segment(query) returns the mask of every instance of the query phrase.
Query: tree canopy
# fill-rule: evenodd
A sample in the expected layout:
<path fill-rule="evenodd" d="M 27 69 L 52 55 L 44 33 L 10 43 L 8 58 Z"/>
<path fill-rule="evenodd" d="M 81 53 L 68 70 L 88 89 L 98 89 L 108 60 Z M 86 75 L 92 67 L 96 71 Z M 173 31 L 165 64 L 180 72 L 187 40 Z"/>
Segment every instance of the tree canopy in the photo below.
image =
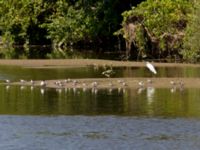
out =
<path fill-rule="evenodd" d="M 26 0 L 0 0 L 0 8 L 1 13 L 0 18 L 0 26 L 1 34 L 4 38 L 4 39 L 10 43 L 19 44 L 45 44 L 51 42 L 55 44 L 64 44 L 75 43 L 79 41 L 83 40 L 87 42 L 93 40 L 103 40 L 102 36 L 107 38 L 112 36 L 113 32 L 119 28 L 120 23 L 122 19 L 121 14 L 123 11 L 129 7 L 130 2 L 128 1 L 123 2 L 122 8 L 119 7 L 121 3 L 119 0 L 100 0 L 96 1 L 92 0 L 84 1 L 86 0 L 80 0 L 76 1 L 70 0 L 57 0 L 53 1 L 49 0 L 36 0 L 32 1 Z"/>
<path fill-rule="evenodd" d="M 188 0 L 126 0 L 122 1 L 118 0 L 55 0 L 36 0 L 32 1 L 28 0 L 0 0 L 0 26 L 1 42 L 5 46 L 18 45 L 22 45 L 26 46 L 31 45 L 52 45 L 56 48 L 64 48 L 68 46 L 75 46 L 94 45 L 97 47 L 103 47 L 105 48 L 111 46 L 114 50 L 119 38 L 125 41 L 124 49 L 126 49 L 127 59 L 130 55 L 134 58 L 171 58 L 178 57 L 187 60 L 198 60 L 199 58 L 199 19 L 198 14 L 200 9 L 198 1 Z"/>
<path fill-rule="evenodd" d="M 188 61 L 193 62 L 199 61 L 200 57 L 200 23 L 200 17 L 199 19 L 200 11 L 200 1 L 195 1 L 195 3 L 194 8 L 190 17 L 189 18 L 189 19 L 185 33 L 185 36 L 183 42 L 184 43 L 183 48 L 182 54 L 184 59 Z"/>
<path fill-rule="evenodd" d="M 123 28 L 117 34 L 123 34 L 124 38 L 126 39 L 128 51 L 132 50 L 131 49 L 131 44 L 133 43 L 135 48 L 138 52 L 137 54 L 140 56 L 148 56 L 152 58 L 158 58 L 176 55 L 180 54 L 180 50 L 182 49 L 182 43 L 186 26 L 187 25 L 188 17 L 191 11 L 192 5 L 189 1 L 185 0 L 146 0 L 136 7 L 134 7 L 130 10 L 123 13 L 124 19 L 122 23 Z"/>

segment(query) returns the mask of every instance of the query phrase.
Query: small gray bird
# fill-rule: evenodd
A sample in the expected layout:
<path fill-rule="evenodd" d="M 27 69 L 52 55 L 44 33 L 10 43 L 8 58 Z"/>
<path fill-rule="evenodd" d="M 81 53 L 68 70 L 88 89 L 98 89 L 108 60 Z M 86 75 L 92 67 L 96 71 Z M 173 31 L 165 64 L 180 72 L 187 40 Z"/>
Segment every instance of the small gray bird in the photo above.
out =
<path fill-rule="evenodd" d="M 112 68 L 107 70 L 102 72 L 102 76 L 103 75 L 109 78 L 110 77 L 114 74 L 115 74 L 115 73 Z"/>

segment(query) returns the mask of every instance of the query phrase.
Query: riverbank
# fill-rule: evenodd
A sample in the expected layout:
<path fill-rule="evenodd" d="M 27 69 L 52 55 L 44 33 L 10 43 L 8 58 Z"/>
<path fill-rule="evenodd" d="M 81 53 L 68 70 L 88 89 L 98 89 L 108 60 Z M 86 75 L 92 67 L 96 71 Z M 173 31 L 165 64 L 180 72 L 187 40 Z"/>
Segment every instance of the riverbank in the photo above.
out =
<path fill-rule="evenodd" d="M 58 68 L 79 67 L 85 67 L 90 65 L 97 66 L 111 65 L 114 67 L 143 67 L 145 66 L 145 62 L 126 61 L 117 61 L 109 60 L 91 59 L 47 59 L 43 60 L 37 59 L 20 59 L 22 60 L 16 59 L 1 59 L 0 61 L 0 65 L 9 65 L 25 67 L 40 68 L 54 68 L 54 67 Z M 154 66 L 157 67 L 200 67 L 200 64 L 195 64 L 177 63 L 159 63 L 153 62 Z"/>
<path fill-rule="evenodd" d="M 149 87 L 160 88 L 199 88 L 200 86 L 200 78 L 87 78 L 85 79 L 69 79 L 51 80 L 47 80 L 45 81 L 46 85 L 41 87 L 56 88 L 100 88 L 98 89 L 105 88 L 145 88 Z M 12 85 L 33 86 L 41 86 L 41 81 L 38 80 L 33 83 L 29 81 L 20 82 L 4 83 L 2 84 Z"/>
<path fill-rule="evenodd" d="M 173 77 L 175 78 L 156 77 L 156 75 L 152 78 L 142 78 L 138 77 L 134 78 L 96 78 L 74 79 L 69 79 L 49 80 L 45 81 L 46 83 L 45 87 L 54 88 L 142 88 L 150 87 L 161 88 L 169 88 L 173 87 L 182 88 L 186 87 L 187 88 L 200 88 L 200 78 L 181 78 Z M 91 59 L 61 59 L 51 60 L 53 59 L 47 60 L 36 60 L 30 59 L 32 60 L 0 60 L 0 65 L 10 65 L 23 67 L 28 68 L 64 68 L 85 67 L 89 66 L 98 67 L 106 66 L 121 67 L 145 67 L 145 62 L 122 61 L 103 60 Z M 200 67 L 200 64 L 193 64 L 171 63 L 155 63 L 151 63 L 156 67 Z M 14 81 L 10 83 L 6 83 L 2 82 L 2 84 L 18 85 L 31 86 L 40 86 L 41 81 L 37 80 L 39 81 L 34 81 L 34 84 L 29 81 L 22 82 Z"/>

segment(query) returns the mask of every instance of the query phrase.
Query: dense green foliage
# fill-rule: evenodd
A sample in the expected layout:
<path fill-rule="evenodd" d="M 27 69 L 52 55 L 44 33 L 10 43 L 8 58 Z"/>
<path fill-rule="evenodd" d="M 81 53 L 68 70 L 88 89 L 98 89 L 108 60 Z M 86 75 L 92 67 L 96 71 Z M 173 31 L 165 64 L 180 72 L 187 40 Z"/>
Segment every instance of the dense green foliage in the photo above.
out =
<path fill-rule="evenodd" d="M 122 33 L 124 37 L 128 42 L 132 42 L 134 43 L 139 55 L 145 56 L 149 56 L 152 58 L 161 57 L 165 58 L 169 56 L 172 57 L 180 54 L 182 48 L 182 44 L 184 35 L 184 31 L 186 27 L 187 21 L 192 8 L 192 4 L 187 0 L 148 0 L 141 3 L 138 7 L 134 7 L 129 11 L 125 11 L 123 14 L 124 19 L 122 25 L 123 23 L 123 27 L 119 33 Z M 129 33 L 132 31 L 134 33 Z"/>
<path fill-rule="evenodd" d="M 105 38 L 109 39 L 114 37 L 112 33 L 118 29 L 121 21 L 122 20 L 121 13 L 129 7 L 130 1 L 125 1 L 121 6 L 121 2 L 118 0 L 100 0 L 96 1 L 92 0 L 84 1 L 86 0 L 80 0 L 76 1 L 72 0 L 57 0 L 53 1 L 49 0 L 36 0 L 32 1 L 26 0 L 0 0 L 0 29 L 3 40 L 4 43 L 15 44 L 25 44 L 29 45 L 42 44 L 47 44 L 51 43 L 60 46 L 76 43 L 82 41 L 87 43 L 96 42 L 102 42 Z"/>
<path fill-rule="evenodd" d="M 0 2 L 0 28 L 2 33 L 3 41 L 9 44 L 22 44 L 27 43 L 36 44 L 42 36 L 39 34 L 42 29 L 39 29 L 39 21 L 38 17 L 42 12 L 43 11 L 41 7 L 42 5 L 42 0 L 33 1 L 23 0 L 19 1 L 15 0 L 10 0 L 6 1 L 2 0 Z M 34 42 L 33 40 L 32 42 L 33 38 L 34 36 Z M 38 40 L 37 42 L 35 41 Z"/>
<path fill-rule="evenodd" d="M 182 52 L 184 59 L 190 61 L 190 62 L 194 62 L 199 61 L 200 57 L 200 17 L 199 19 L 200 11 L 200 1 L 196 1 L 192 14 L 190 17 L 190 21 L 188 23 L 186 32 L 184 40 L 184 50 Z"/>
<path fill-rule="evenodd" d="M 135 58 L 142 58 L 146 57 L 151 58 L 183 58 L 186 60 L 198 60 L 200 52 L 199 37 L 199 13 L 200 7 L 198 1 L 186 0 L 126 0 L 122 1 L 118 0 L 54 0 L 36 0 L 32 1 L 28 0 L 0 0 L 0 24 L 1 44 L 7 47 L 19 45 L 23 45 L 25 47 L 25 51 L 23 52 L 12 49 L 5 51 L 1 48 L 0 53 L 1 57 L 9 57 L 28 58 L 44 56 L 47 51 L 39 52 L 28 49 L 28 45 L 53 45 L 58 51 L 53 51 L 52 54 L 56 54 L 56 57 L 66 57 L 63 49 L 68 46 L 73 47 L 81 47 L 88 46 L 105 48 L 110 47 L 115 48 L 119 39 L 123 41 L 121 37 L 125 38 L 124 50 L 126 44 L 127 55 L 131 55 Z M 119 35 L 123 35 L 118 37 L 115 35 Z M 22 55 L 19 57 L 16 55 Z"/>

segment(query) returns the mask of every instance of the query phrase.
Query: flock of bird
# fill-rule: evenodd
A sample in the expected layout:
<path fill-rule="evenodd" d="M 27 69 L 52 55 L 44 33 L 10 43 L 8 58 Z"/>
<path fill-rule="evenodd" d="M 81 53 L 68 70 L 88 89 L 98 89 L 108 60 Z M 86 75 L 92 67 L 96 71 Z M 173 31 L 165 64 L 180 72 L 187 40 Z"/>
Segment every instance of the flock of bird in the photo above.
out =
<path fill-rule="evenodd" d="M 49 82 L 44 80 L 40 81 L 32 81 L 34 80 L 26 81 L 22 79 L 16 84 L 24 85 L 39 86 L 43 88 L 48 87 L 65 88 L 65 87 L 78 88 L 85 88 L 83 89 L 90 88 L 96 88 L 101 87 L 102 89 L 102 84 L 100 87 L 100 83 L 97 81 L 85 82 L 83 81 L 81 82 L 74 79 L 75 80 L 69 79 L 61 80 L 57 80 L 52 83 L 53 82 L 49 83 Z M 128 87 L 128 82 L 122 79 L 118 79 L 117 82 L 113 80 L 103 86 L 105 88 L 109 88 L 111 89 L 115 87 L 125 88 Z M 138 81 L 138 88 L 143 89 L 146 87 L 144 86 L 148 87 L 152 86 L 153 82 L 151 79 L 147 79 L 147 81 L 146 82 L 142 81 Z M 184 85 L 184 83 L 180 81 L 179 82 L 171 81 L 170 82 L 170 83 L 172 87 L 172 91 L 175 91 L 179 86 L 179 89 L 183 89 Z M 102 72 L 102 76 L 103 75 L 109 78 L 115 73 L 112 68 L 111 66 L 110 68 Z M 156 75 L 157 73 L 156 69 L 155 68 L 152 63 L 148 62 L 146 62 L 146 66 L 152 73 Z M 7 79 L 5 82 L 7 85 L 11 84 L 11 81 Z"/>

